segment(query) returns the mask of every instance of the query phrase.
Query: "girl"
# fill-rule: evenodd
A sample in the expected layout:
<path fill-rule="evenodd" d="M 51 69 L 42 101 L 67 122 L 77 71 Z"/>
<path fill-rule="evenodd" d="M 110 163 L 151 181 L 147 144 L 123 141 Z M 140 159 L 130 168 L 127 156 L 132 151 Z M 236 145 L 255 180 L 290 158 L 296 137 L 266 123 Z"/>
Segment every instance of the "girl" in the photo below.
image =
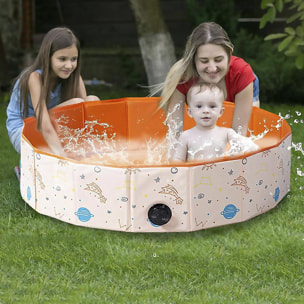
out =
<path fill-rule="evenodd" d="M 49 115 L 48 110 L 56 106 L 68 105 L 85 101 L 100 100 L 95 96 L 87 96 L 85 86 L 80 74 L 80 50 L 79 41 L 70 29 L 63 27 L 59 27 L 51 30 L 45 35 L 36 59 L 33 64 L 22 72 L 17 79 L 14 85 L 7 111 L 7 120 L 6 124 L 9 137 L 16 151 L 20 154 L 20 144 L 24 118 L 34 116 L 37 118 L 37 127 L 40 131 L 52 152 L 58 155 L 67 156 L 61 144 Z"/>
<path fill-rule="evenodd" d="M 227 96 L 227 101 L 235 102 L 235 108 L 233 118 L 232 128 L 237 131 L 241 131 L 241 134 L 246 136 L 253 103 L 259 107 L 258 86 L 258 81 L 251 68 L 243 59 L 232 56 L 233 46 L 227 34 L 222 27 L 215 23 L 211 22 L 203 23 L 196 27 L 188 39 L 182 59 L 175 63 L 170 70 L 162 87 L 162 100 L 160 106 L 164 108 L 168 113 L 172 113 L 167 119 L 170 130 L 174 130 L 174 126 L 180 125 L 174 136 L 178 136 L 183 129 L 184 105 L 189 88 L 198 81 L 202 81 L 208 83 L 218 84 L 224 91 Z"/>

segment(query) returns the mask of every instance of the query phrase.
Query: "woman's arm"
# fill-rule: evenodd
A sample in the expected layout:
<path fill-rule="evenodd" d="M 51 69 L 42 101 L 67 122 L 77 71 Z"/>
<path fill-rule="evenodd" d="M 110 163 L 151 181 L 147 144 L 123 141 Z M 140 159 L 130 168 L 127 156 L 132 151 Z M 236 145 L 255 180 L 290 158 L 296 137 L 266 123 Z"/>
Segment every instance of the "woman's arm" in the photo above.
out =
<path fill-rule="evenodd" d="M 40 131 L 46 142 L 53 153 L 58 155 L 65 156 L 66 155 L 53 125 L 51 121 L 45 101 L 38 107 L 41 91 L 41 85 L 40 76 L 38 72 L 33 72 L 29 78 L 29 89 L 32 101 L 33 107 L 37 118 L 40 112 L 41 114 L 41 127 Z"/>
<path fill-rule="evenodd" d="M 241 133 L 239 134 L 246 136 L 251 115 L 252 108 L 253 104 L 253 82 L 252 82 L 244 89 L 235 96 L 235 105 L 233 117 L 232 127 L 237 133 L 240 129 Z"/>

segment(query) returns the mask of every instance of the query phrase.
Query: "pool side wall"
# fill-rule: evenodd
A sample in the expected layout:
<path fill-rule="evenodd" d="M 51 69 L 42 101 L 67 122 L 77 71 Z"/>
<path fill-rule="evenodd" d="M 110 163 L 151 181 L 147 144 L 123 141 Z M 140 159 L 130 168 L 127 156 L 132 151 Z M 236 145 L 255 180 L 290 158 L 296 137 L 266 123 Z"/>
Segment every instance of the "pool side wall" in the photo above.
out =
<path fill-rule="evenodd" d="M 74 225 L 103 229 L 132 232 L 182 232 L 198 230 L 245 221 L 261 214 L 273 208 L 283 199 L 290 189 L 291 143 L 291 133 L 276 147 L 242 158 L 194 166 L 134 168 L 118 168 L 88 164 L 62 159 L 34 148 L 23 135 L 21 143 L 21 177 L 20 188 L 23 199 L 34 209 L 40 213 Z M 148 220 L 148 209 L 156 203 L 166 204 L 172 210 L 172 218 L 168 223 L 162 226 L 155 226 Z"/>

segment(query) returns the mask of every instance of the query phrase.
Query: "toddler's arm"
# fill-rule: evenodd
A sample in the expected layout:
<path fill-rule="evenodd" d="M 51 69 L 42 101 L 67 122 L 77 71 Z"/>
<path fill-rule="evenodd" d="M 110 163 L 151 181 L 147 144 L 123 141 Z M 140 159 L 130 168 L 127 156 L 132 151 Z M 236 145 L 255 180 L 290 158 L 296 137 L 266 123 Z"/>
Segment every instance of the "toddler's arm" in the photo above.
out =
<path fill-rule="evenodd" d="M 259 146 L 254 143 L 250 138 L 236 133 L 233 129 L 230 129 L 227 134 L 229 143 L 230 143 L 230 150 L 228 151 L 228 155 L 233 155 L 242 154 L 248 152 L 253 152 L 258 150 Z"/>

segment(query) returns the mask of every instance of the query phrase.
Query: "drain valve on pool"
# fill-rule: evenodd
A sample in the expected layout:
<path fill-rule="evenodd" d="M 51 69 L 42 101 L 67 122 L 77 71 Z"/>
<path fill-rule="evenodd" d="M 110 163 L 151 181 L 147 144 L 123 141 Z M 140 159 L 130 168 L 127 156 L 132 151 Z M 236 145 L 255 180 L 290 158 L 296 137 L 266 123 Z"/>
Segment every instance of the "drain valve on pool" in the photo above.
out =
<path fill-rule="evenodd" d="M 171 210 L 167 205 L 163 204 L 155 204 L 149 209 L 148 213 L 148 217 L 149 219 L 154 225 L 161 226 L 168 223 L 170 221 L 172 214 Z"/>

